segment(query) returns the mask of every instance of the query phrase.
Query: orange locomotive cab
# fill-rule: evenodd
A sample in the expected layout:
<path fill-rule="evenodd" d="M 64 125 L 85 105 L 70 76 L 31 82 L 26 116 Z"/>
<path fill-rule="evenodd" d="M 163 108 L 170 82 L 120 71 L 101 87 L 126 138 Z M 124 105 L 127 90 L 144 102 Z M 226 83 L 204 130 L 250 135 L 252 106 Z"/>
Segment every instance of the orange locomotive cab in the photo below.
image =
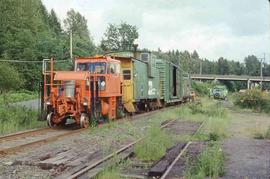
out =
<path fill-rule="evenodd" d="M 47 121 L 49 126 L 52 127 L 56 125 L 65 125 L 67 118 L 73 118 L 77 124 L 84 128 L 89 126 L 89 120 L 98 120 L 102 117 L 105 117 L 111 120 L 117 117 L 117 108 L 121 97 L 120 66 L 120 62 L 106 57 L 98 58 L 79 58 L 75 60 L 75 71 L 53 71 L 53 60 L 51 60 L 51 68 L 50 72 L 44 72 L 44 103 L 47 113 Z M 49 80 L 49 83 L 45 82 Z"/>

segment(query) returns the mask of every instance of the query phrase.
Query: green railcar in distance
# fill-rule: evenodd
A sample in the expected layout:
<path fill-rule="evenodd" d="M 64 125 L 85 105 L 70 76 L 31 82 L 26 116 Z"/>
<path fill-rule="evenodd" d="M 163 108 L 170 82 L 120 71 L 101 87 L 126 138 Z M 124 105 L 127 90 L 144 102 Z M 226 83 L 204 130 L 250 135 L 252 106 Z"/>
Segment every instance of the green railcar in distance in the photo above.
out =
<path fill-rule="evenodd" d="M 217 85 L 211 89 L 210 92 L 210 97 L 213 97 L 215 99 L 220 99 L 227 100 L 228 94 L 228 90 L 226 86 L 222 85 Z"/>

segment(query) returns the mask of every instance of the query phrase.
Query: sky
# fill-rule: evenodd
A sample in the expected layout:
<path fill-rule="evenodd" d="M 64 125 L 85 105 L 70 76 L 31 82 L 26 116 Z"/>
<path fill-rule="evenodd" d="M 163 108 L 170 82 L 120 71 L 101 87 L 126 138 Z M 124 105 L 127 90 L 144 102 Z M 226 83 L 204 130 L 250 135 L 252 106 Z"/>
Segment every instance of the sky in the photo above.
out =
<path fill-rule="evenodd" d="M 193 51 L 196 50 L 202 58 L 206 58 L 210 60 L 216 60 L 221 56 L 231 60 L 239 61 L 243 61 L 244 57 L 253 54 L 261 58 L 265 52 L 269 63 L 270 59 L 270 13 L 268 0 L 42 0 L 48 10 L 53 8 L 61 20 L 65 19 L 67 11 L 72 8 L 82 14 L 87 20 L 90 33 L 96 44 L 99 44 L 102 37 L 109 23 L 117 24 L 123 22 L 138 26 L 139 36 L 138 42 L 140 48 L 145 48 L 155 50 L 159 48 L 163 51 L 174 49 Z"/>

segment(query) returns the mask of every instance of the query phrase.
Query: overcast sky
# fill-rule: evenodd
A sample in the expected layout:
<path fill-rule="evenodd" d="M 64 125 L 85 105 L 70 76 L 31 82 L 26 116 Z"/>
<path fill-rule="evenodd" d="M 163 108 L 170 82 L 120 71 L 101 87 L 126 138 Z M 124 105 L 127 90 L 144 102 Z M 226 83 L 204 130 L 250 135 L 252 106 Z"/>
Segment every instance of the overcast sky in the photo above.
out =
<path fill-rule="evenodd" d="M 221 56 L 225 57 L 232 60 L 238 60 L 242 61 L 244 57 L 250 54 L 254 54 L 260 57 L 266 52 L 269 63 L 270 37 L 270 13 L 268 0 L 42 0 L 49 11 L 52 7 L 62 21 L 66 17 L 66 12 L 72 8 L 81 13 L 88 21 L 88 26 L 95 43 L 99 43 L 106 29 L 108 23 L 119 23 L 123 21 L 137 26 L 139 30 L 139 37 L 138 41 L 141 48 L 146 48 L 156 50 L 160 47 L 164 51 L 171 49 L 188 50 L 190 51 L 197 50 L 200 56 L 212 60 L 216 60 Z"/>

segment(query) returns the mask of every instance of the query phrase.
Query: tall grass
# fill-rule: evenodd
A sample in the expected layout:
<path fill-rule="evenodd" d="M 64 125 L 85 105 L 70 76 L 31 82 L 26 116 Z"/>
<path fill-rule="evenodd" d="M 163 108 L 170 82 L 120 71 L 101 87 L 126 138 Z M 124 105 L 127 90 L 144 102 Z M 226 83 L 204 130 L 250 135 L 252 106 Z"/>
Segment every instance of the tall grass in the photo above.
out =
<path fill-rule="evenodd" d="M 0 105 L 6 103 L 10 104 L 13 103 L 19 102 L 21 101 L 25 101 L 37 98 L 38 97 L 38 93 L 37 92 L 33 92 L 25 90 L 24 90 L 17 92 L 18 91 L 14 92 L 9 92 L 4 95 L 5 94 L 1 94 L 0 97 Z M 5 102 L 4 100 L 5 97 Z"/>
<path fill-rule="evenodd" d="M 135 154 L 137 158 L 143 161 L 154 161 L 160 159 L 166 153 L 166 149 L 170 147 L 173 143 L 173 138 L 158 126 L 156 124 L 148 129 L 146 136 L 143 140 L 135 145 Z"/>
<path fill-rule="evenodd" d="M 46 124 L 46 122 L 37 120 L 38 116 L 38 111 L 36 110 L 28 109 L 24 107 L 8 107 L 0 106 L 0 134 L 4 134 L 18 131 L 28 129 L 45 126 Z"/>
<path fill-rule="evenodd" d="M 218 143 L 212 143 L 207 147 L 194 159 L 192 159 L 188 160 L 187 165 L 187 169 L 185 172 L 185 178 L 190 179 L 199 178 L 203 179 L 207 177 L 213 178 L 217 178 L 223 176 L 224 174 L 224 155 Z"/>
<path fill-rule="evenodd" d="M 180 116 L 186 119 L 194 121 L 204 121 L 203 131 L 200 131 L 197 135 L 196 133 L 195 138 L 199 139 L 209 140 L 213 140 L 215 141 L 220 139 L 223 137 L 227 136 L 227 131 L 229 123 L 229 120 L 228 113 L 227 109 L 223 107 L 221 102 L 218 101 L 202 99 L 202 102 L 192 103 L 186 105 L 182 108 L 180 112 Z M 207 138 L 205 137 L 208 136 Z"/>

